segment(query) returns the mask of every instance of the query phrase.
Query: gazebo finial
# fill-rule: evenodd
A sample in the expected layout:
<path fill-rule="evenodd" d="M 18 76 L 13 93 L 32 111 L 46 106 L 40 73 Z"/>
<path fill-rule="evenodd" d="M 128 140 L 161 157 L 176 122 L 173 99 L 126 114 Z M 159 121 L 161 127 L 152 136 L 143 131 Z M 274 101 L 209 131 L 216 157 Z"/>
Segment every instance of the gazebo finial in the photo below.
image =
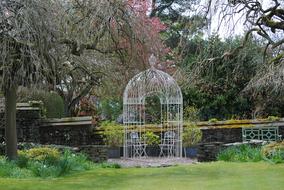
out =
<path fill-rule="evenodd" d="M 155 66 L 157 59 L 154 54 L 150 54 L 152 55 L 149 57 L 149 63 L 152 69 L 156 68 L 155 67 Z"/>

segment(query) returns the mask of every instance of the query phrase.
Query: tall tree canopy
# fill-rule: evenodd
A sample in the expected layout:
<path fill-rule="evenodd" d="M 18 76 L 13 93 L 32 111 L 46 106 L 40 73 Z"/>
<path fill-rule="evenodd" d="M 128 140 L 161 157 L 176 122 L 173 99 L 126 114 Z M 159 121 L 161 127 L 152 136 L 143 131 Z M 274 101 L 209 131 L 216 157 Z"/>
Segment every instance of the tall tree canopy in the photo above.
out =
<path fill-rule="evenodd" d="M 254 67 L 249 77 L 235 95 L 239 96 L 243 93 L 253 101 L 251 110 L 252 116 L 272 114 L 283 114 L 277 108 L 282 105 L 283 89 L 283 53 L 284 33 L 283 29 L 284 21 L 283 16 L 284 4 L 284 0 L 270 0 L 266 1 L 256 0 L 211 0 L 207 1 L 157 0 L 153 0 L 154 7 L 151 16 L 155 15 L 161 17 L 163 21 L 170 20 L 173 25 L 166 35 L 166 40 L 174 43 L 169 43 L 180 56 L 179 62 L 183 69 L 185 63 L 192 61 L 192 65 L 188 68 L 186 76 L 195 84 L 197 78 L 208 82 L 208 78 L 212 79 L 212 68 L 216 69 L 216 74 L 223 70 L 217 69 L 218 65 L 222 64 L 222 68 L 232 68 L 231 61 L 235 61 L 234 67 L 251 69 L 249 61 L 253 63 L 257 60 L 258 66 Z M 210 36 L 212 32 L 227 31 L 226 37 L 232 38 L 237 28 L 239 31 L 243 30 L 243 37 L 237 44 L 228 46 L 217 53 L 208 52 L 202 47 L 198 54 L 200 55 L 198 59 L 194 59 L 190 52 L 194 51 L 195 42 L 191 40 L 196 36 L 201 36 L 205 34 L 202 38 L 206 39 L 208 34 L 209 42 L 213 42 Z M 258 50 L 255 60 L 249 59 L 245 62 L 235 60 L 246 52 L 250 52 L 251 42 L 254 42 Z M 233 69 L 231 75 L 237 74 Z M 213 46 L 216 50 L 221 48 Z M 274 104 L 275 100 L 277 100 L 277 104 Z M 216 109 L 216 113 L 221 109 Z M 193 32 L 199 31 L 198 34 Z M 209 31 L 213 29 L 217 31 Z"/>

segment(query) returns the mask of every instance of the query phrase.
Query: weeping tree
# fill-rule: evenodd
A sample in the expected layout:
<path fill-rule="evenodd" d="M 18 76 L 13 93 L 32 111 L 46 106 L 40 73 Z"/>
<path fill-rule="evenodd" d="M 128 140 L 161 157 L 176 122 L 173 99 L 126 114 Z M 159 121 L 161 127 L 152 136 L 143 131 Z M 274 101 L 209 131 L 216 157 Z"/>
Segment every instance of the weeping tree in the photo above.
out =
<path fill-rule="evenodd" d="M 9 159 L 16 159 L 17 155 L 17 144 L 16 121 L 16 104 L 17 90 L 19 86 L 25 86 L 29 87 L 30 85 L 44 82 L 43 78 L 44 74 L 48 68 L 48 61 L 51 57 L 48 51 L 53 51 L 51 43 L 53 43 L 56 36 L 56 32 L 53 27 L 56 23 L 54 18 L 56 17 L 56 5 L 54 1 L 34 0 L 2 0 L 0 3 L 0 55 L 1 86 L 5 99 L 5 127 L 6 153 Z"/>
<path fill-rule="evenodd" d="M 151 27 L 141 29 L 140 24 L 144 21 L 139 14 L 132 14 L 135 10 L 130 1 L 96 0 L 73 0 L 67 1 L 55 0 L 51 1 L 39 0 L 2 0 L 0 3 L 0 43 L 1 87 L 6 100 L 6 138 L 7 156 L 11 159 L 15 159 L 17 155 L 16 114 L 16 102 L 17 90 L 19 86 L 24 86 L 29 87 L 32 85 L 49 87 L 47 89 L 59 92 L 68 103 L 67 106 L 69 110 L 74 108 L 78 101 L 92 90 L 94 86 L 101 86 L 103 74 L 113 77 L 114 73 L 119 73 L 130 70 L 133 68 L 143 67 L 138 64 L 145 58 L 141 59 L 140 55 L 146 55 L 151 48 L 153 51 L 163 49 L 152 37 L 148 31 L 153 31 Z M 108 70 L 115 64 L 120 70 Z M 156 42 L 149 45 L 145 43 L 146 40 Z M 128 72 L 124 72 L 122 76 L 128 76 Z"/>

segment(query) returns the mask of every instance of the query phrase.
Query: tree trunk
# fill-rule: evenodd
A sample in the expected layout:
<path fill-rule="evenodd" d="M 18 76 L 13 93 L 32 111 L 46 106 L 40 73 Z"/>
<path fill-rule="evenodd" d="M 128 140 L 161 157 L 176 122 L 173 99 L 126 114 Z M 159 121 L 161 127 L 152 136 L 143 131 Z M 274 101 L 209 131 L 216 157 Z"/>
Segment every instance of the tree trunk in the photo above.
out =
<path fill-rule="evenodd" d="M 67 100 L 63 99 L 64 105 L 64 116 L 67 117 L 71 117 L 71 112 L 69 110 L 69 104 Z"/>
<path fill-rule="evenodd" d="M 17 157 L 17 140 L 16 121 L 16 94 L 17 88 L 15 87 L 10 87 L 10 88 L 6 90 L 5 95 L 5 129 L 6 149 L 6 154 L 9 160 L 15 160 Z"/>

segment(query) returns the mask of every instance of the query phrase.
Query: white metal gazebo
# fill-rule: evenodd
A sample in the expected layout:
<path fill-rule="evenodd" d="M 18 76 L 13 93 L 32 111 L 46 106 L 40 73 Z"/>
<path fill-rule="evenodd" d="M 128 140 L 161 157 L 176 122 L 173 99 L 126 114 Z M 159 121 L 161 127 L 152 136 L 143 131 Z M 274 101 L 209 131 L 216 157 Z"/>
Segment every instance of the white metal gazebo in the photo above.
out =
<path fill-rule="evenodd" d="M 145 111 L 145 101 L 148 96 L 157 96 L 160 101 L 160 122 L 156 125 L 159 129 L 160 142 L 159 146 L 160 150 L 160 156 L 175 157 L 182 157 L 182 119 L 183 121 L 182 106 L 183 100 L 180 88 L 174 79 L 168 74 L 155 68 L 156 59 L 154 55 L 150 55 L 149 62 L 151 66 L 148 70 L 142 72 L 134 76 L 127 85 L 124 92 L 123 103 L 123 122 L 125 127 L 124 142 L 124 158 L 147 157 L 146 151 L 147 143 L 143 137 L 143 135 L 147 130 Z"/>

